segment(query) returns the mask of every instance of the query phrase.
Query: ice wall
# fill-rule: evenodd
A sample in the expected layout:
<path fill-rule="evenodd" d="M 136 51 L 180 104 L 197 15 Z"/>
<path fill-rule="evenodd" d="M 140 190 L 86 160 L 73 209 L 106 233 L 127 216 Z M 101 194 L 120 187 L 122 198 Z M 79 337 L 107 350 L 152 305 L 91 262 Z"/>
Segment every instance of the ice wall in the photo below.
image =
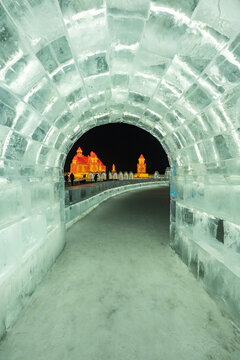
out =
<path fill-rule="evenodd" d="M 231 286 L 238 277 L 239 261 L 239 208 L 240 140 L 239 136 L 240 52 L 239 0 L 120 0 L 0 0 L 0 194 L 0 287 L 1 293 L 11 277 L 11 288 L 0 304 L 0 333 L 12 323 L 19 309 L 38 281 L 62 248 L 64 232 L 62 167 L 67 153 L 76 139 L 89 129 L 97 125 L 119 121 L 137 125 L 148 131 L 160 140 L 174 169 L 172 180 L 172 245 L 186 250 L 189 264 L 204 249 L 205 259 L 210 258 L 217 270 L 220 263 L 228 269 L 232 282 L 225 278 L 225 289 L 232 289 L 228 299 L 230 305 L 239 293 L 239 282 Z M 214 279 L 215 274 L 209 270 L 207 279 Z M 18 271 L 18 281 L 11 275 Z"/>

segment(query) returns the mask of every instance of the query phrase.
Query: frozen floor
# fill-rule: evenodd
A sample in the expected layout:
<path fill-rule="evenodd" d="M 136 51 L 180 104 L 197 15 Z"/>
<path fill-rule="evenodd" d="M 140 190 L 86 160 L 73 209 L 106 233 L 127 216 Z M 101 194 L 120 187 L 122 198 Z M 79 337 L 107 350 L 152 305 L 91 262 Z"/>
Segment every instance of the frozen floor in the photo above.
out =
<path fill-rule="evenodd" d="M 103 203 L 69 230 L 66 248 L 44 280 L 33 295 L 29 304 L 17 323 L 0 346 L 0 360 L 150 360 L 201 360 L 206 359 L 227 360 L 240 359 L 240 337 L 229 321 L 223 317 L 215 304 L 204 291 L 199 283 L 168 245 L 168 202 L 168 188 L 141 190 L 122 194 Z"/>

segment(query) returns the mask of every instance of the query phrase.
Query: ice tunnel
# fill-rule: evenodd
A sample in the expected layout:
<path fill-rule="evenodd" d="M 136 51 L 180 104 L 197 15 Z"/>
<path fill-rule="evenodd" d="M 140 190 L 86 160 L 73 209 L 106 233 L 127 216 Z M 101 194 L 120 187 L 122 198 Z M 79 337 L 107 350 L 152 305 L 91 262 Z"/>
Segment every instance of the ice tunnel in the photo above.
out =
<path fill-rule="evenodd" d="M 29 296 L 64 246 L 64 190 L 62 170 L 66 156 L 73 143 L 84 133 L 95 126 L 112 122 L 123 122 L 136 125 L 148 131 L 160 141 L 167 153 L 172 167 L 171 186 L 171 243 L 185 261 L 197 274 L 236 320 L 240 324 L 240 100 L 240 2 L 236 0 L 0 0 L 0 237 L 0 335 L 12 324 Z"/>

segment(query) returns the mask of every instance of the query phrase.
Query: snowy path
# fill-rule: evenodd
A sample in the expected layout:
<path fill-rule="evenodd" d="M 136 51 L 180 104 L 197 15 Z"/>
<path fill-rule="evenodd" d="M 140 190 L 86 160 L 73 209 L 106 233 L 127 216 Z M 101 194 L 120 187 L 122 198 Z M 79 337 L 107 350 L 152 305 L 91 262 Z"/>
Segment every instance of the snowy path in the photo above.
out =
<path fill-rule="evenodd" d="M 168 188 L 136 191 L 120 195 L 105 202 L 71 228 L 68 232 L 68 241 L 64 251 L 32 297 L 29 305 L 13 329 L 0 346 L 0 360 L 175 360 L 201 360 L 206 359 L 227 360 L 240 359 L 240 339 L 229 321 L 221 315 L 219 310 L 179 258 L 168 246 Z"/>

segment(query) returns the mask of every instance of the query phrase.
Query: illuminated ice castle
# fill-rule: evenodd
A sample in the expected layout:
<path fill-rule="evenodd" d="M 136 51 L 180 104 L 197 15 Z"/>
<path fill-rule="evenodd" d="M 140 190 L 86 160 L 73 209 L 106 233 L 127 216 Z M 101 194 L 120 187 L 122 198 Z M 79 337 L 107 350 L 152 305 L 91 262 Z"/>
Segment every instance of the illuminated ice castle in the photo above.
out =
<path fill-rule="evenodd" d="M 88 178 L 89 173 L 99 173 L 106 172 L 106 167 L 93 151 L 90 152 L 90 155 L 86 156 L 83 155 L 83 150 L 79 147 L 74 157 L 70 166 L 70 172 L 74 174 L 75 178 L 82 178 L 85 174 Z"/>

